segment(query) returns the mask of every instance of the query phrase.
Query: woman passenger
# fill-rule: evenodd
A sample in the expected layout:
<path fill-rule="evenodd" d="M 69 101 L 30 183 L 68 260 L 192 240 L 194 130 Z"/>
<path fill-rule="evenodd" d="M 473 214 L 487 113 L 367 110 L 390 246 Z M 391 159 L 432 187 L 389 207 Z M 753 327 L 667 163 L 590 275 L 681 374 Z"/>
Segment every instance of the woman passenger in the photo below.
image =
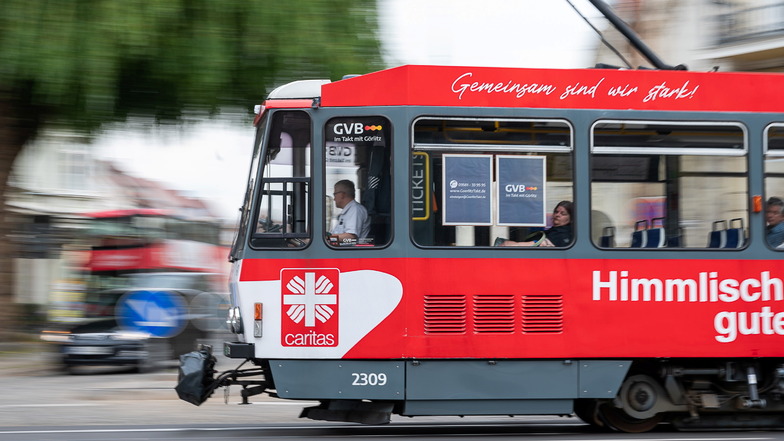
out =
<path fill-rule="evenodd" d="M 573 237 L 571 221 L 573 212 L 573 203 L 570 201 L 561 201 L 555 206 L 552 216 L 552 227 L 543 232 L 544 237 L 537 240 L 519 242 L 508 240 L 501 243 L 501 246 L 536 246 L 559 247 L 567 247 L 572 241 Z"/>

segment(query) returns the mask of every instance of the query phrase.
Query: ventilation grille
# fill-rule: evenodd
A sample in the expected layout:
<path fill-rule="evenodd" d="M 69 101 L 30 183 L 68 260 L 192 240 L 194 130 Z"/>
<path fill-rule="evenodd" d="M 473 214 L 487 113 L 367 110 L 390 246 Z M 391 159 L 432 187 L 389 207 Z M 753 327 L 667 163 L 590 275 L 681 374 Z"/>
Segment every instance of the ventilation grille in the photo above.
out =
<path fill-rule="evenodd" d="M 522 299 L 522 327 L 523 333 L 561 333 L 563 330 L 563 298 L 559 295 L 525 295 Z"/>
<path fill-rule="evenodd" d="M 510 334 L 514 332 L 515 325 L 514 320 L 514 295 L 477 295 L 473 297 L 474 327 L 474 332 L 478 334 L 489 333 L 501 333 Z"/>
<path fill-rule="evenodd" d="M 424 326 L 425 334 L 465 334 L 466 330 L 467 314 L 467 306 L 466 297 L 462 295 L 431 295 L 424 298 Z"/>

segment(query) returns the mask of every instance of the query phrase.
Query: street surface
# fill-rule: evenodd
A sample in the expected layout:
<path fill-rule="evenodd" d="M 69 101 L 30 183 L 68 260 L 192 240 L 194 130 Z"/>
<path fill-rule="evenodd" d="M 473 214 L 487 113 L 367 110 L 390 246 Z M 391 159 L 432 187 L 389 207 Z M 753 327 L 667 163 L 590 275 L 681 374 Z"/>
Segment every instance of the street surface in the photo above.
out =
<path fill-rule="evenodd" d="M 37 344 L 31 350 L 18 346 L 0 352 L 0 388 L 5 398 L 0 405 L 0 427 L 25 426 L 144 424 L 221 423 L 229 422 L 246 423 L 301 421 L 298 416 L 303 404 L 271 399 L 265 395 L 253 397 L 252 405 L 237 405 L 241 400 L 238 387 L 230 388 L 229 405 L 225 404 L 223 389 L 219 389 L 207 402 L 198 407 L 178 399 L 174 388 L 177 377 L 176 363 L 158 372 L 140 374 L 126 368 L 114 367 L 80 367 L 74 376 L 56 370 L 53 354 L 47 352 L 46 345 Z M 227 369 L 240 364 L 219 355 L 218 369 Z"/>
<path fill-rule="evenodd" d="M 296 439 L 330 438 L 375 439 L 379 437 L 413 440 L 438 438 L 467 440 L 492 439 L 525 439 L 529 441 L 597 441 L 601 440 L 684 441 L 753 441 L 784 440 L 784 431 L 712 432 L 674 432 L 665 427 L 652 433 L 634 435 L 614 433 L 597 433 L 576 418 L 540 417 L 422 417 L 414 419 L 394 416 L 391 425 L 377 426 L 313 421 L 297 418 L 302 408 L 315 402 L 294 402 L 270 398 L 264 395 L 252 397 L 250 405 L 240 405 L 239 388 L 233 388 L 226 405 L 222 389 L 200 407 L 178 400 L 174 390 L 177 374 L 175 363 L 159 372 L 141 374 L 122 368 L 83 368 L 74 376 L 57 371 L 51 354 L 40 344 L 27 347 L 0 345 L 0 388 L 5 398 L 0 405 L 0 441 L 177 440 L 258 440 L 287 438 Z M 219 370 L 234 367 L 236 361 L 219 356 Z"/>

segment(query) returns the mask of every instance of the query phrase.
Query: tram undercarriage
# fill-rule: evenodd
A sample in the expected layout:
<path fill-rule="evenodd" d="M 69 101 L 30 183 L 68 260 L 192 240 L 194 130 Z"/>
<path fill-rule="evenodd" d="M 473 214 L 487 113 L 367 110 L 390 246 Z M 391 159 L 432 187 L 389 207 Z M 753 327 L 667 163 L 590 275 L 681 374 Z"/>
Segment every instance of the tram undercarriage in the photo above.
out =
<path fill-rule="evenodd" d="M 784 426 L 784 363 L 780 360 L 747 359 L 655 360 L 441 360 L 416 361 L 360 360 L 260 360 L 249 357 L 238 367 L 218 374 L 211 348 L 206 346 L 181 357 L 180 374 L 176 389 L 181 399 L 200 406 L 218 388 L 237 384 L 244 404 L 253 396 L 265 393 L 278 398 L 321 401 L 319 405 L 303 409 L 301 417 L 317 420 L 356 422 L 366 424 L 387 424 L 392 414 L 405 416 L 466 415 L 575 415 L 596 428 L 632 433 L 649 431 L 662 422 L 683 430 L 745 428 L 776 428 Z M 226 350 L 235 357 L 243 352 L 235 347 Z M 349 383 L 341 384 L 341 373 L 348 378 Z M 375 372 L 375 377 L 360 375 L 366 371 Z M 249 361 L 255 366 L 242 368 Z"/>
<path fill-rule="evenodd" d="M 579 399 L 575 401 L 574 413 L 584 421 L 596 427 L 611 429 L 624 432 L 645 432 L 664 422 L 669 423 L 679 429 L 738 428 L 754 428 L 781 427 L 784 423 L 784 405 L 782 401 L 784 389 L 784 365 L 768 360 L 718 360 L 679 360 L 635 361 L 617 396 L 611 400 L 591 400 Z"/>

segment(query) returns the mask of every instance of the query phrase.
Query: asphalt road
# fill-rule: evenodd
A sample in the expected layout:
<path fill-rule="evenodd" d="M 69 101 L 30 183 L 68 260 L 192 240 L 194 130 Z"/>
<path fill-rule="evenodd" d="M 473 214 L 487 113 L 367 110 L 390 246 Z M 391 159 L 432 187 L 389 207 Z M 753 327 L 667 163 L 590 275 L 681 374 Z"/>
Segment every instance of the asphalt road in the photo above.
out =
<path fill-rule="evenodd" d="M 0 404 L 0 427 L 80 425 L 213 423 L 227 422 L 246 423 L 297 421 L 301 408 L 312 403 L 295 403 L 272 399 L 266 396 L 255 396 L 251 405 L 240 405 L 239 388 L 231 388 L 227 405 L 222 388 L 206 403 L 198 407 L 178 399 L 174 388 L 177 377 L 176 363 L 157 372 L 140 374 L 124 368 L 98 367 L 79 368 L 74 376 L 58 371 L 52 354 L 44 344 L 11 345 L 0 346 L 0 386 L 4 399 Z M 233 367 L 236 362 L 219 356 L 219 369 Z"/>
<path fill-rule="evenodd" d="M 394 416 L 390 425 L 378 426 L 311 421 L 298 418 L 301 409 L 316 403 L 288 401 L 261 396 L 252 397 L 250 405 L 240 405 L 239 388 L 234 388 L 225 403 L 222 389 L 200 407 L 178 400 L 174 389 L 177 373 L 175 364 L 158 372 L 141 374 L 119 368 L 86 368 L 74 375 L 58 372 L 44 344 L 18 346 L 0 345 L 0 388 L 5 399 L 0 402 L 0 441 L 151 440 L 253 440 L 288 438 L 297 439 L 329 438 L 374 439 L 380 437 L 413 440 L 432 438 L 471 440 L 476 439 L 524 439 L 528 441 L 597 441 L 601 440 L 684 441 L 753 441 L 784 440 L 784 431 L 714 432 L 674 432 L 664 427 L 648 434 L 597 433 L 576 418 L 540 417 L 421 417 L 413 419 Z M 220 369 L 233 368 L 236 361 L 218 356 Z"/>
<path fill-rule="evenodd" d="M 414 419 L 393 416 L 393 424 L 384 427 L 314 421 L 298 418 L 302 408 L 317 403 L 280 400 L 263 395 L 251 397 L 252 404 L 242 406 L 238 387 L 232 387 L 227 399 L 222 389 L 200 407 L 178 400 L 174 387 L 177 376 L 176 363 L 158 372 L 140 374 L 124 368 L 82 368 L 74 376 L 57 371 L 53 356 L 42 343 L 29 346 L 14 346 L 0 345 L 0 388 L 5 398 L 0 404 L 0 440 L 30 440 L 147 439 L 211 439 L 249 439 L 260 439 L 279 436 L 309 438 L 316 435 L 341 436 L 351 434 L 364 436 L 391 430 L 398 435 L 415 432 L 429 424 L 447 425 L 471 423 L 504 426 L 529 423 L 543 418 L 521 417 L 494 417 L 472 418 L 447 417 Z M 586 427 L 578 418 L 545 418 L 546 424 L 556 424 L 556 429 Z M 239 363 L 219 355 L 218 369 L 228 369 Z"/>

